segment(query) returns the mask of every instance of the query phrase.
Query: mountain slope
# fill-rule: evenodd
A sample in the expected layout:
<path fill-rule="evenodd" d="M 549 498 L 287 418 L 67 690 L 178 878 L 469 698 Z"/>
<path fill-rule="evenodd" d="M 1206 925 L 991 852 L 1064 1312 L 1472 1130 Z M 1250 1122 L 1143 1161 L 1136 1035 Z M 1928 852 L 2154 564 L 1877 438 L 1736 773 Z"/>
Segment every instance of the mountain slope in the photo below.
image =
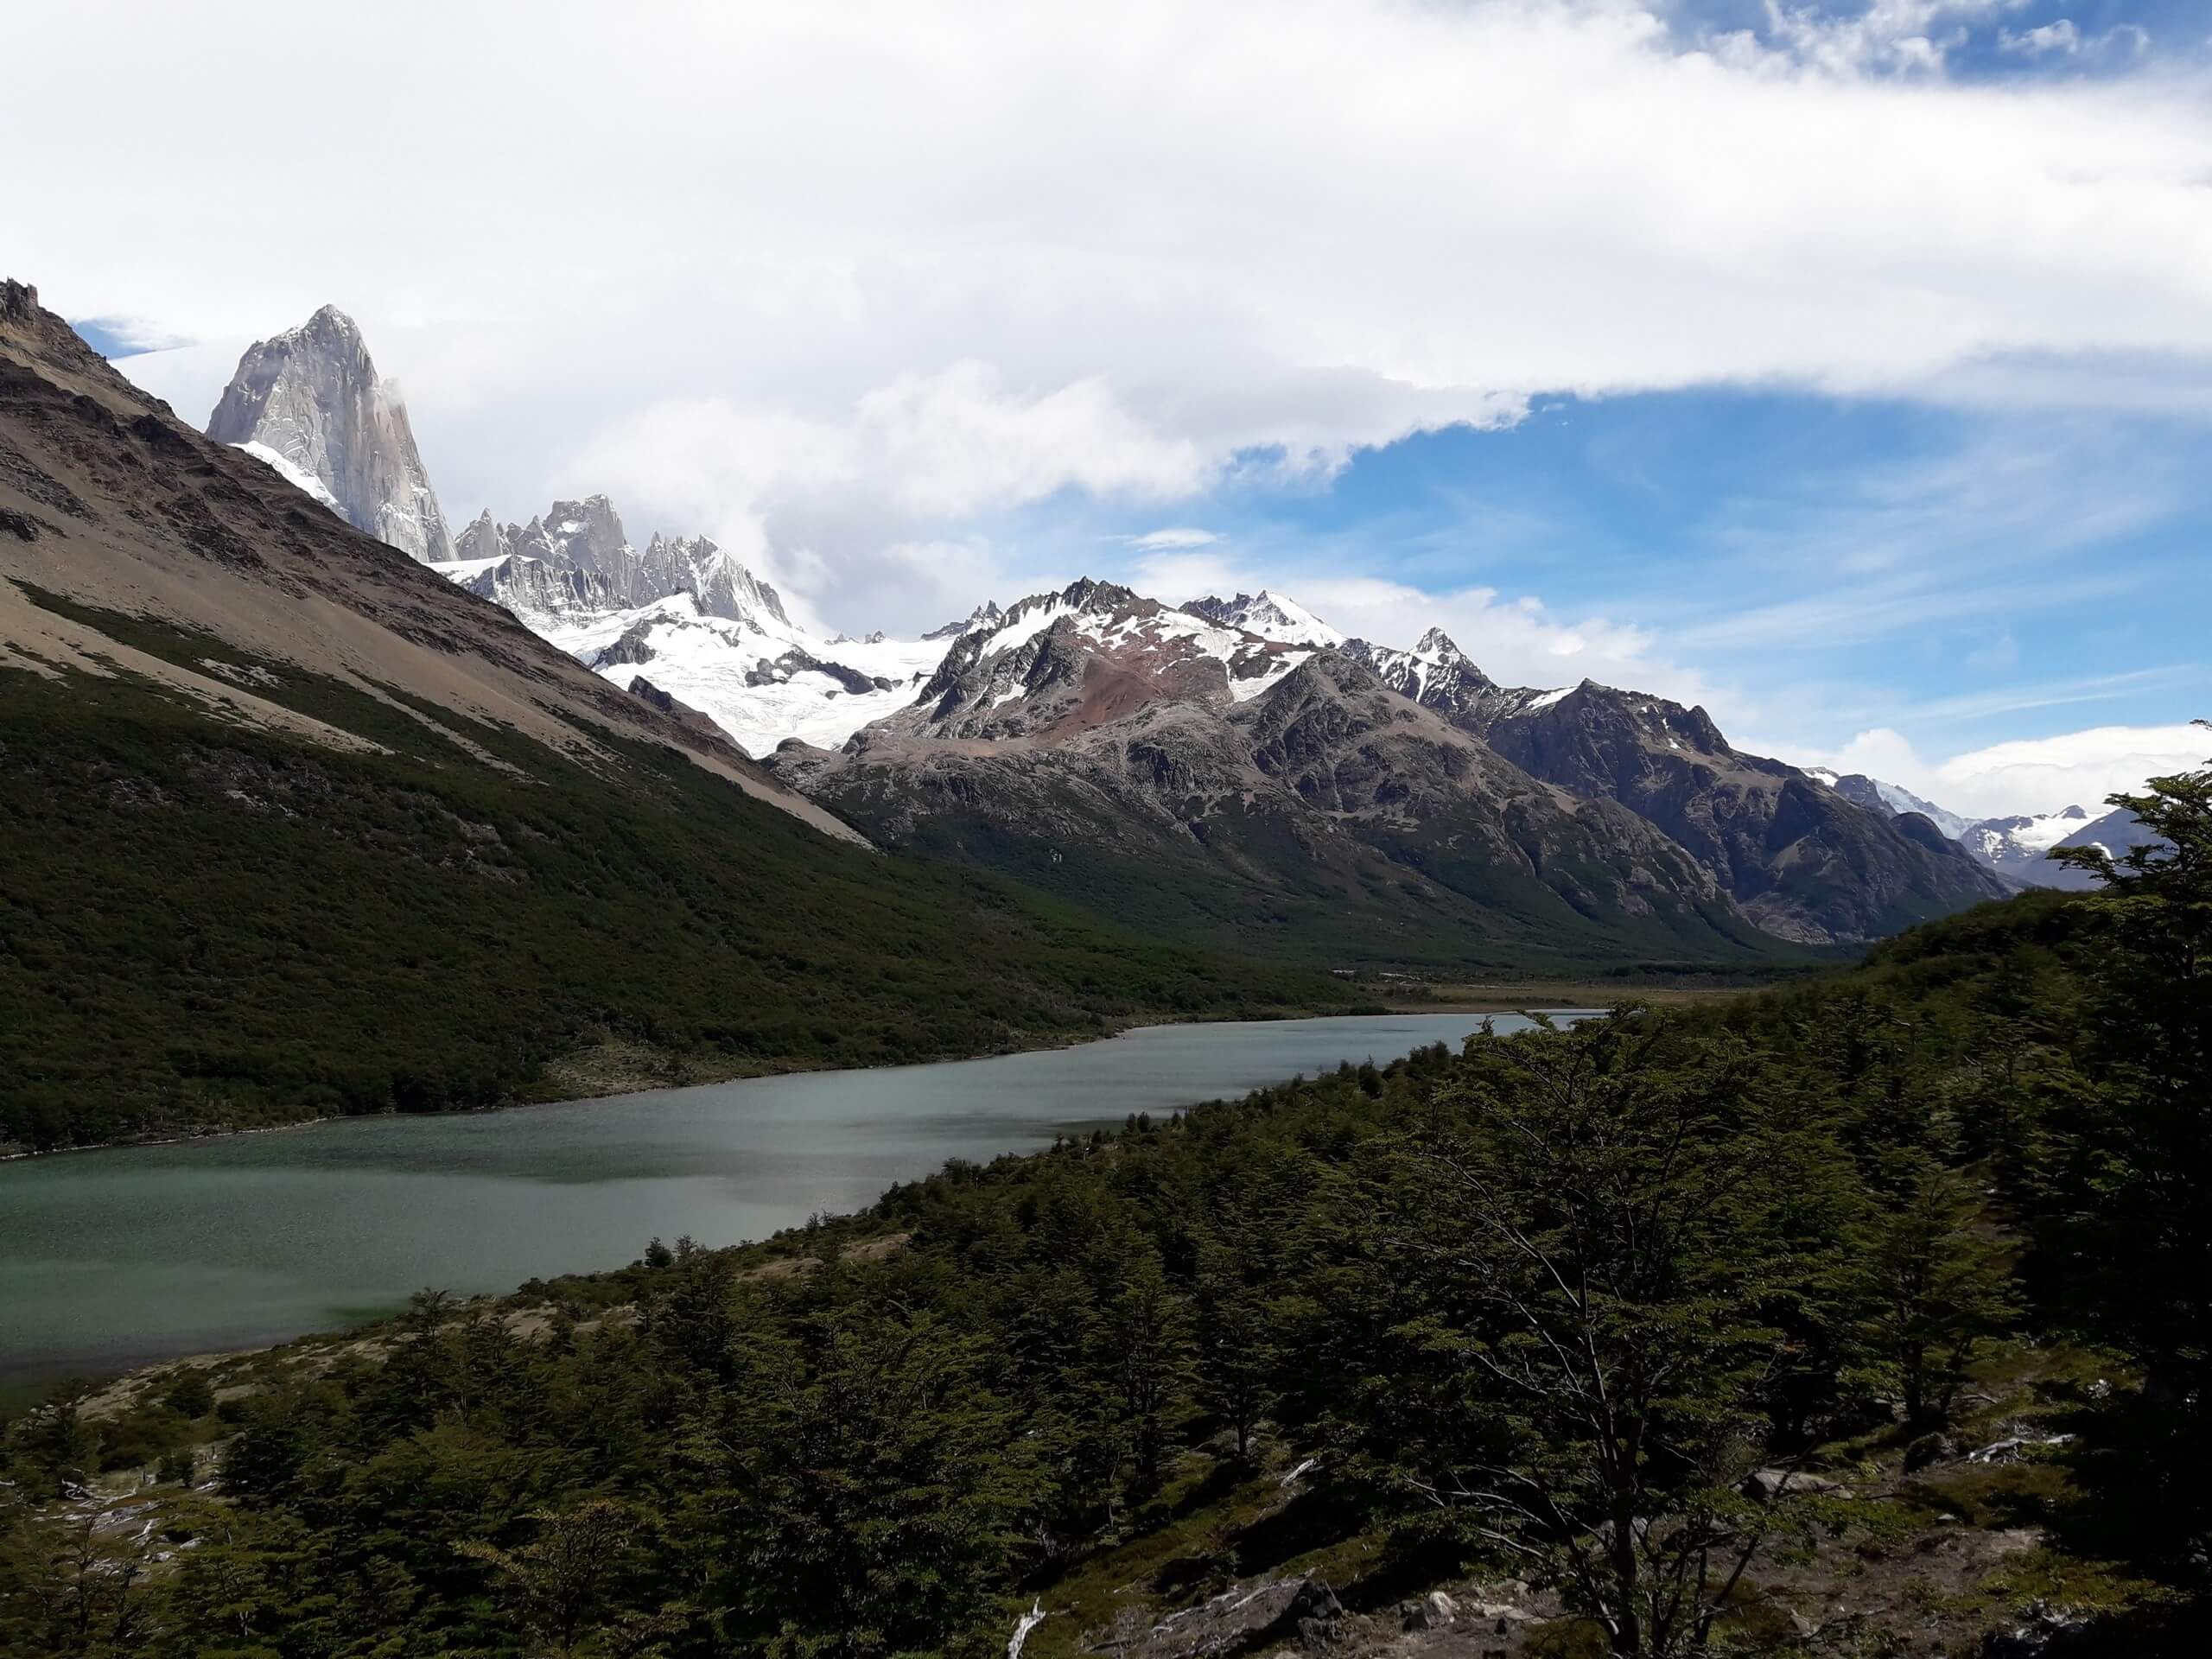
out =
<path fill-rule="evenodd" d="M 1702 709 L 1586 680 L 1573 687 L 1544 690 L 1498 687 L 1439 631 L 1432 631 L 1412 654 L 1354 644 L 1388 683 L 1481 740 L 1522 769 L 1583 799 L 1613 799 L 1685 848 L 1757 925 L 1777 936 L 1808 943 L 1860 943 L 2005 893 L 2005 888 L 1930 824 L 1856 804 L 1783 763 L 1735 751 Z"/>
<path fill-rule="evenodd" d="M 1897 815 L 1913 812 L 1929 819 L 1948 838 L 1961 839 L 1971 821 L 1898 785 L 1863 773 L 1839 774 L 1827 767 L 1805 767 L 1805 774 L 1825 785 L 1857 804 Z"/>
<path fill-rule="evenodd" d="M 1391 691 L 1367 668 L 1338 651 L 1287 645 L 1160 606 L 1112 584 L 1081 582 L 1059 593 L 1031 597 L 957 639 L 912 707 L 861 731 L 838 753 L 786 743 L 771 760 L 773 770 L 887 844 L 925 848 L 1019 874 L 1120 919 L 1195 942 L 1332 965 L 1572 969 L 1631 960 L 1760 961 L 1780 950 L 1746 923 L 1695 861 L 1614 802 L 1578 800 L 1503 760 L 1482 743 Z"/>
<path fill-rule="evenodd" d="M 974 874 L 884 857 L 683 715 L 610 684 L 440 575 L 343 524 L 255 460 L 201 437 L 130 387 L 19 285 L 0 285 L 0 807 L 15 830 L 0 844 L 0 1141 L 41 1147 L 346 1112 L 460 1105 L 812 1065 L 916 1059 L 1065 1038 L 1139 1015 L 1276 1012 L 1342 1001 L 1327 981 L 1237 967 L 1111 931 L 1049 901 Z"/>
<path fill-rule="evenodd" d="M 249 347 L 209 419 L 207 435 L 219 442 L 245 448 L 361 530 L 423 562 L 452 557 L 448 530 L 414 440 L 405 409 L 377 373 L 357 327 L 347 315 L 327 305 L 301 326 Z"/>

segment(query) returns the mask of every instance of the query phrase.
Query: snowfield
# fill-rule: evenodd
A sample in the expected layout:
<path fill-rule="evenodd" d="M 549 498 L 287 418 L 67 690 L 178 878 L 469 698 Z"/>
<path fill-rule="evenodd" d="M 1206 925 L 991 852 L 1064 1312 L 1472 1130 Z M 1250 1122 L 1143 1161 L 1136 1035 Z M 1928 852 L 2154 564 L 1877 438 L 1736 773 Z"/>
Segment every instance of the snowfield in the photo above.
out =
<path fill-rule="evenodd" d="M 752 756 L 764 757 L 788 741 L 837 749 L 865 727 L 908 709 L 952 658 L 984 674 L 992 708 L 1021 701 L 1027 664 L 1013 658 L 1064 621 L 1099 654 L 1151 675 L 1211 660 L 1221 664 L 1230 697 L 1245 702 L 1265 694 L 1320 648 L 1347 644 L 1347 637 L 1290 599 L 1267 591 L 1168 607 L 1122 588 L 1085 582 L 1022 599 L 1007 608 L 979 606 L 964 625 L 922 639 L 823 637 L 791 620 L 773 592 L 710 542 L 669 542 L 658 536 L 642 554 L 630 543 L 604 497 L 593 497 L 523 526 L 495 527 L 487 513 L 460 538 L 471 556 L 435 566 L 449 578 L 502 604 L 534 631 L 621 688 L 642 677 L 660 691 L 707 715 Z M 1446 654 L 1387 652 L 1433 672 Z M 1568 694 L 1542 693 L 1539 707 Z"/>
<path fill-rule="evenodd" d="M 232 446 L 270 466 L 295 487 L 311 496 L 327 508 L 343 516 L 336 498 L 320 479 L 302 468 L 276 449 L 257 440 Z"/>

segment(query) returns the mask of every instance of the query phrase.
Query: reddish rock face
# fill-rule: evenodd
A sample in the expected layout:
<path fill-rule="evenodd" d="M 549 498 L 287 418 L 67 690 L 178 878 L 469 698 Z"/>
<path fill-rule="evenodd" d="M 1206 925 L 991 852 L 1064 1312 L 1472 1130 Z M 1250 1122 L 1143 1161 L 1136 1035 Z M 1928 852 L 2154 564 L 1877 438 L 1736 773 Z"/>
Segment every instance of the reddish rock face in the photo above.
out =
<path fill-rule="evenodd" d="M 1181 879 L 1291 915 L 1270 893 L 1338 894 L 1340 907 L 1375 916 L 1371 933 L 1402 938 L 1417 917 L 1427 945 L 1554 936 L 1611 938 L 1618 948 L 1755 956 L 1777 940 L 1817 944 L 1865 939 L 1996 894 L 1998 887 L 1955 848 L 1855 806 L 1783 764 L 1736 753 L 1703 711 L 1592 683 L 1552 691 L 1500 687 L 1436 630 L 1413 651 L 1308 642 L 1333 632 L 1266 596 L 1202 601 L 1178 612 L 1114 584 L 1082 582 L 989 615 L 957 638 L 912 706 L 859 732 L 837 756 L 794 745 L 778 754 L 776 770 L 882 839 L 983 849 L 1022 873 L 1150 916 L 1149 900 L 1085 869 L 1084 852 L 1191 868 Z M 1238 618 L 1305 637 L 1271 639 L 1245 630 Z"/>

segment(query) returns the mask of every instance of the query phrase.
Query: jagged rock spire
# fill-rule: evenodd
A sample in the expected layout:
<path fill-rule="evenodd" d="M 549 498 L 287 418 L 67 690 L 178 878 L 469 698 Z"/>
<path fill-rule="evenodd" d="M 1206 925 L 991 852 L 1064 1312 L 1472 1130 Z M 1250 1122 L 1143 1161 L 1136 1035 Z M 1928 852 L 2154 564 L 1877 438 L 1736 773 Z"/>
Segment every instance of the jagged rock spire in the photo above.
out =
<path fill-rule="evenodd" d="M 327 304 L 301 326 L 249 347 L 208 421 L 208 436 L 257 453 L 361 530 L 423 562 L 443 562 L 454 556 L 448 530 L 416 447 L 404 405 L 378 377 L 357 326 L 346 314 Z"/>

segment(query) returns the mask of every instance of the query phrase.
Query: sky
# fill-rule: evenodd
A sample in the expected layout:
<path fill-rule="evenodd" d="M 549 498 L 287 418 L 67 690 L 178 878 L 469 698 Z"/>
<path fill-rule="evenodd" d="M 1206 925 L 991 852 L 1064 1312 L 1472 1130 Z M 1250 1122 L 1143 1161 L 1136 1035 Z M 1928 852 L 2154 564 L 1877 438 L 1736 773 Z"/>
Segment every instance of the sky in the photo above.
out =
<path fill-rule="evenodd" d="M 2212 657 L 2212 4 L 2204 0 L 1134 0 L 1112 7 L 906 3 L 210 5 L 20 0 L 9 34 L 23 61 L 84 67 L 11 83 L 0 130 L 11 165 L 0 264 L 123 357 L 118 366 L 202 421 L 245 343 L 339 303 L 397 382 L 448 518 L 525 520 L 557 496 L 608 493 L 631 531 L 712 534 L 826 628 L 917 630 L 1087 573 L 1178 601 L 1212 589 L 1276 588 L 1349 631 L 1400 644 L 1439 624 L 1499 680 L 1549 687 L 1589 677 L 1703 703 L 1739 747 L 1882 775 L 1967 815 L 2056 809 L 2205 759 Z"/>

